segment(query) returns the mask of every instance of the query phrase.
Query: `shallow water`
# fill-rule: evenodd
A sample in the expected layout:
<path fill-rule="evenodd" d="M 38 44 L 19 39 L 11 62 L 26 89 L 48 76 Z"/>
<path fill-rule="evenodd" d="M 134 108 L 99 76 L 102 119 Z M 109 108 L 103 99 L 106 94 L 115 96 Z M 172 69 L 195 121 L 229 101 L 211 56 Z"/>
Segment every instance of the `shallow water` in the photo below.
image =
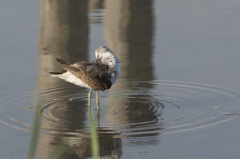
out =
<path fill-rule="evenodd" d="M 91 158 L 90 121 L 93 120 L 98 134 L 100 145 L 100 157 L 105 158 L 214 158 L 219 159 L 232 158 L 239 158 L 239 125 L 240 117 L 239 52 L 240 48 L 238 44 L 240 40 L 239 28 L 240 20 L 238 9 L 240 5 L 239 1 L 219 1 L 217 5 L 210 1 L 193 2 L 186 0 L 181 2 L 175 1 L 132 1 L 124 0 L 120 1 L 100 0 L 63 2 L 43 1 L 36 2 L 11 0 L 7 2 L 0 2 L 0 42 L 1 54 L 0 117 L 0 158 L 26 158 L 32 133 L 36 109 L 40 109 L 40 125 L 38 142 L 36 150 L 36 158 L 47 158 L 60 147 L 64 144 L 68 146 L 61 158 Z M 92 95 L 92 107 L 88 107 L 88 90 L 49 76 L 48 71 L 57 71 L 61 69 L 55 58 L 62 58 L 69 62 L 75 62 L 81 60 L 94 60 L 94 50 L 100 45 L 108 45 L 120 59 L 121 65 L 121 77 L 108 91 L 100 92 L 100 111 L 96 111 L 95 91 Z"/>

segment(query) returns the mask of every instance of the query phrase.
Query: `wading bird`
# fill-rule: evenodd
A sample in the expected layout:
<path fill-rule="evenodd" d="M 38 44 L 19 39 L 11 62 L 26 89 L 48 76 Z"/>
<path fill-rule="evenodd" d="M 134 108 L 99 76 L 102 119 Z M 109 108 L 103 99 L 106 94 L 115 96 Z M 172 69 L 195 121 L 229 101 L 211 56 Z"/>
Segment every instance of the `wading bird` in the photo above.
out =
<path fill-rule="evenodd" d="M 57 60 L 60 64 L 64 70 L 60 72 L 49 72 L 52 76 L 53 77 L 57 77 L 62 79 L 66 81 L 82 87 L 90 88 L 90 92 L 88 94 L 89 107 L 91 104 L 91 96 L 92 90 L 93 90 L 97 91 L 96 100 L 97 105 L 97 109 L 99 109 L 99 90 L 103 91 L 111 88 L 111 87 L 116 81 L 120 76 L 120 62 L 119 60 L 112 51 L 111 49 L 105 46 L 99 46 L 95 51 L 96 60 L 91 62 L 89 62 L 83 61 L 72 64 L 67 63 L 63 60 L 57 58 Z"/>

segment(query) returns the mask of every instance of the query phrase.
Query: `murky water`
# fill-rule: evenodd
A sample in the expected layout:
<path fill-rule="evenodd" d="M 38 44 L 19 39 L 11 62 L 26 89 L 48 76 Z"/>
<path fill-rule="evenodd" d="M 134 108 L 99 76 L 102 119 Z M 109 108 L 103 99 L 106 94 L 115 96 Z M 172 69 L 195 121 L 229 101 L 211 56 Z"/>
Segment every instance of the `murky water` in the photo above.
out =
<path fill-rule="evenodd" d="M 240 23 L 239 10 L 240 3 L 236 1 L 221 1 L 217 4 L 207 1 L 197 3 L 190 1 L 145 1 L 141 0 L 131 1 L 127 0 L 117 1 L 103 0 L 77 1 L 42 1 L 36 2 L 11 0 L 13 1 L 0 2 L 0 42 L 1 54 L 0 117 L 0 158 L 26 158 L 30 142 L 36 110 L 40 109 L 40 126 L 38 142 L 36 149 L 36 158 L 47 158 L 61 146 L 68 145 L 61 158 L 91 158 L 91 145 L 90 120 L 94 121 L 99 139 L 101 158 L 201 158 L 232 159 L 239 158 L 240 87 L 239 82 L 239 44 L 240 39 L 239 28 Z M 121 62 L 121 77 L 111 89 L 100 93 L 100 111 L 96 110 L 95 91 L 92 96 L 92 108 L 88 107 L 88 90 L 49 76 L 48 71 L 56 71 L 61 69 L 55 58 L 62 58 L 69 62 L 74 62 L 82 60 L 94 61 L 94 50 L 100 45 L 106 45 L 112 49 Z"/>

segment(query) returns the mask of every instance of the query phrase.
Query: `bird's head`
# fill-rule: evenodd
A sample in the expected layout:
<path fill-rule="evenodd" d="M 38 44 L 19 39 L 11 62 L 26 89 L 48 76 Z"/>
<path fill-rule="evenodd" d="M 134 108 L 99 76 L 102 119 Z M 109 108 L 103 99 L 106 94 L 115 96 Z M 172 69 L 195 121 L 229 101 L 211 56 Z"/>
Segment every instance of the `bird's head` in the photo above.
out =
<path fill-rule="evenodd" d="M 109 65 L 111 67 L 115 67 L 115 65 L 120 63 L 119 59 L 117 58 L 110 48 L 109 48 L 105 46 L 99 46 L 95 51 L 96 61 L 100 61 L 104 63 L 105 64 Z"/>

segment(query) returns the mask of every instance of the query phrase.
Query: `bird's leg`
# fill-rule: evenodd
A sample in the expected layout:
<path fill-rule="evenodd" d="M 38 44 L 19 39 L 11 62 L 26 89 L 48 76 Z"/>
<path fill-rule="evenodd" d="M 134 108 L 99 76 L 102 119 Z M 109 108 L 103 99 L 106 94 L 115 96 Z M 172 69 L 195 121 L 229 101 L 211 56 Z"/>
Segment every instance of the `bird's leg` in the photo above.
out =
<path fill-rule="evenodd" d="M 99 99 L 99 91 L 97 91 L 96 96 L 96 100 L 97 108 L 99 111 L 99 102 L 100 104 Z"/>
<path fill-rule="evenodd" d="M 92 90 L 91 88 L 88 94 L 88 98 L 89 108 L 91 105 L 91 96 Z"/>

